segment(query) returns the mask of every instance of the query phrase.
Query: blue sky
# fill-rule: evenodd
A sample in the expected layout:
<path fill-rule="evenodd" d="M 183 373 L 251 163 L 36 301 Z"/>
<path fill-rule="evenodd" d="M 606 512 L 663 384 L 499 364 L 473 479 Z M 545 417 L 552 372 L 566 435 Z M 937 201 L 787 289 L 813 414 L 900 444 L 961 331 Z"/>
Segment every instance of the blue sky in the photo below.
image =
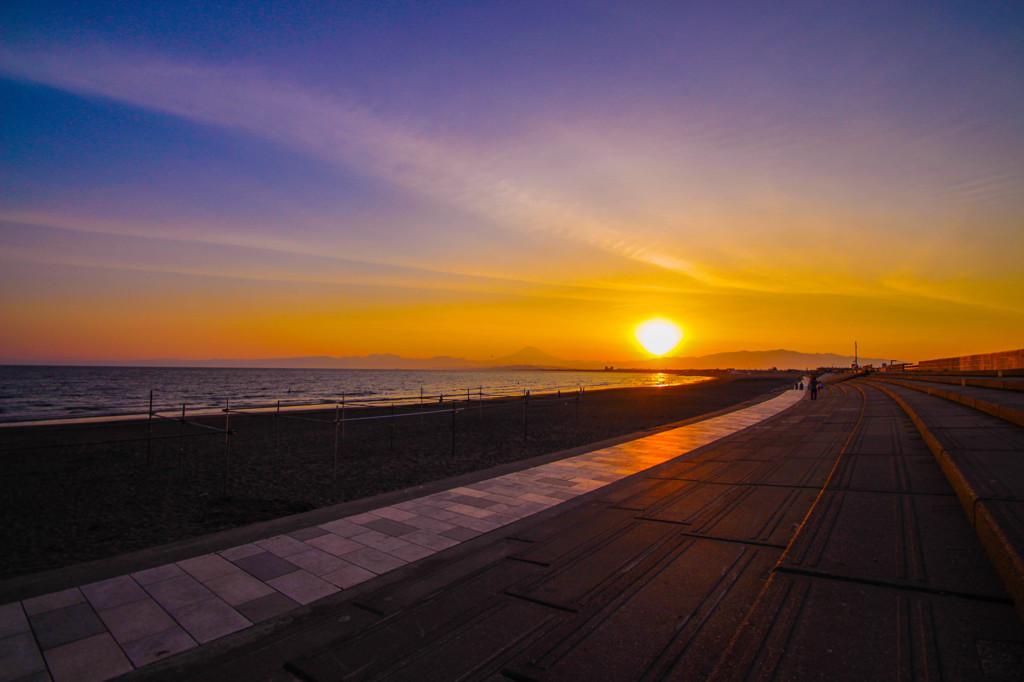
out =
<path fill-rule="evenodd" d="M 561 356 L 598 360 L 642 356 L 629 331 L 648 317 L 672 318 L 685 329 L 684 354 L 746 349 L 844 350 L 856 337 L 876 355 L 914 359 L 1019 347 L 1024 327 L 1024 8 L 1018 3 L 281 3 L 270 9 L 242 3 L 176 4 L 9 2 L 0 11 L 0 309 L 6 325 L 0 359 L 20 361 L 283 356 L 312 354 L 501 355 L 531 343 Z"/>

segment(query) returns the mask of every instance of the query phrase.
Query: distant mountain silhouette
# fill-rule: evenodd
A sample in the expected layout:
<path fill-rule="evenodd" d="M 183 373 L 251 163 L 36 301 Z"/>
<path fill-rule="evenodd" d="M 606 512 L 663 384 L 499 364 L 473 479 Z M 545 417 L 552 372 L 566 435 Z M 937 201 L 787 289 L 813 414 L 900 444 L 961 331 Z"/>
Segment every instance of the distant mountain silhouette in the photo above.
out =
<path fill-rule="evenodd" d="M 510 355 L 491 360 L 487 364 L 492 367 L 516 368 L 520 367 L 541 368 L 564 368 L 568 366 L 575 366 L 576 363 L 562 359 L 544 352 L 533 346 L 528 346 Z"/>
<path fill-rule="evenodd" d="M 313 356 L 259 359 L 219 359 L 201 360 L 163 359 L 118 363 L 124 365 L 178 367 L 324 368 L 349 369 L 417 369 L 440 370 L 503 369 L 602 369 L 609 366 L 621 369 L 772 369 L 799 369 L 823 367 L 849 367 L 854 360 L 853 356 L 824 353 L 805 353 L 783 349 L 767 351 L 741 351 L 718 353 L 704 356 L 666 357 L 647 360 L 625 360 L 601 362 L 567 360 L 551 355 L 531 345 L 512 354 L 482 362 L 447 356 L 437 356 L 429 358 L 406 358 L 392 354 L 373 354 L 365 356 Z M 860 364 L 873 364 L 877 367 L 891 360 L 868 358 L 859 358 Z"/>
<path fill-rule="evenodd" d="M 825 367 L 850 367 L 855 357 L 828 353 L 805 353 L 782 349 L 765 351 L 740 351 L 719 353 L 703 356 L 661 358 L 639 363 L 635 366 L 652 368 L 679 369 L 772 369 L 799 369 Z M 882 363 L 888 363 L 892 359 L 858 358 L 860 365 L 872 364 L 878 368 Z"/>

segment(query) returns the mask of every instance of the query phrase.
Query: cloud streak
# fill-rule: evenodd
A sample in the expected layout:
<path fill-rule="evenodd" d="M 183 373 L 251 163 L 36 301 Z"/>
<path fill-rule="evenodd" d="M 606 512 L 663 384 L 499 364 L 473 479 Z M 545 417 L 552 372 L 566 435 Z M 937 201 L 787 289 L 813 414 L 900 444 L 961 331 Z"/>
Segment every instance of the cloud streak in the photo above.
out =
<path fill-rule="evenodd" d="M 951 145 L 963 144 L 957 129 L 971 124 L 962 117 L 915 139 L 902 139 L 903 130 L 861 120 L 818 123 L 796 132 L 770 115 L 748 117 L 730 112 L 728 125 L 714 123 L 715 110 L 690 107 L 674 118 L 658 108 L 612 126 L 598 115 L 577 122 L 539 121 L 527 131 L 511 131 L 508 139 L 475 140 L 369 108 L 353 97 L 302 86 L 280 72 L 249 66 L 178 61 L 97 48 L 74 51 L 3 51 L 1 74 L 89 97 L 98 97 L 247 135 L 366 176 L 476 218 L 454 232 L 487 231 L 492 225 L 566 245 L 581 245 L 621 259 L 623 270 L 636 265 L 667 274 L 661 286 L 679 291 L 730 290 L 777 293 L 838 293 L 860 295 L 913 295 L 964 298 L 937 284 L 944 275 L 944 255 L 962 241 L 966 223 L 980 215 L 972 206 L 1000 201 L 1019 206 L 1010 191 L 1020 185 L 1021 173 L 1012 156 L 965 158 L 966 170 L 956 171 L 931 162 L 930 142 L 952 134 Z M 985 227 L 1007 247 L 976 253 L 961 248 L 961 263 L 977 277 L 994 261 L 1012 261 L 1022 248 L 1012 217 Z M 214 228 L 211 240 L 290 252 L 289 237 L 240 233 L 229 237 Z M 452 275 L 480 275 L 487 267 L 465 258 L 462 263 L 439 269 Z M 890 196 L 859 197 L 905 169 L 911 177 L 892 184 Z M 882 168 L 876 181 L 870 171 L 894 160 L 886 148 L 899 146 L 906 153 L 896 170 Z M 544 281 L 544 277 L 527 266 L 508 281 Z M 366 262 L 394 266 L 396 256 L 380 252 Z M 353 230 L 321 216 L 322 229 Z M 552 254 L 537 254 L 537 260 L 550 270 Z M 900 272 L 920 283 L 913 287 L 891 273 Z M 904 215 L 891 207 L 913 202 Z M 597 280 L 597 273 L 582 270 L 582 279 Z M 50 221 L 68 227 L 75 219 Z"/>
<path fill-rule="evenodd" d="M 157 60 L 140 60 L 107 52 L 82 55 L 32 54 L 4 54 L 4 74 L 87 96 L 97 96 L 223 128 L 249 133 L 287 148 L 358 171 L 515 228 L 541 230 L 593 246 L 622 257 L 674 269 L 694 277 L 706 278 L 694 264 L 679 258 L 666 258 L 601 217 L 587 216 L 585 207 L 563 204 L 502 171 L 499 160 L 486 161 L 479 152 L 462 148 L 458 141 L 433 139 L 386 122 L 357 105 L 321 95 L 251 71 L 230 66 L 201 66 Z"/>

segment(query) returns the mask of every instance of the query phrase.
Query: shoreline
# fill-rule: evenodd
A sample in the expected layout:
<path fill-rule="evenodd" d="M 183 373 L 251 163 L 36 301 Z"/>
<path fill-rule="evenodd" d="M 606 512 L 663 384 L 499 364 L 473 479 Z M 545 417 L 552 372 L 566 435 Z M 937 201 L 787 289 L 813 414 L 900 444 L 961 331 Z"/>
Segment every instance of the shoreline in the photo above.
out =
<path fill-rule="evenodd" d="M 793 375 L 777 372 L 659 388 L 636 387 L 586 391 L 579 401 L 550 394 L 527 403 L 517 397 L 483 405 L 461 401 L 461 409 L 390 419 L 389 408 L 357 408 L 384 418 L 346 420 L 343 432 L 332 419 L 335 409 L 276 418 L 263 415 L 231 414 L 231 439 L 223 434 L 224 416 L 198 418 L 186 429 L 180 422 L 156 421 L 149 441 L 146 421 L 6 429 L 0 435 L 0 508 L 5 512 L 10 548 L 0 563 L 0 580 L 144 549 L 422 485 L 626 435 L 715 412 L 793 386 Z"/>
<path fill-rule="evenodd" d="M 253 404 L 243 404 L 231 411 L 311 411 L 333 409 L 337 404 L 353 408 L 419 405 L 426 398 L 428 403 L 435 398 L 450 398 L 449 402 L 458 401 L 463 392 L 486 389 L 488 387 L 465 387 L 449 393 L 410 395 L 367 394 L 359 393 L 350 396 L 340 393 L 340 403 L 337 397 L 305 400 L 301 399 L 275 398 Z M 57 426 L 146 420 L 150 413 L 132 408 L 131 412 L 97 413 L 86 415 L 26 417 L 12 419 L 0 417 L 0 429 L 36 426 Z M 603 373 L 669 375 L 693 380 L 662 384 L 666 386 L 677 386 L 713 380 L 722 376 L 723 371 L 715 370 L 699 373 L 677 370 L 583 370 L 540 368 L 505 368 L 502 372 L 547 373 Z M 215 416 L 224 413 L 226 403 L 207 404 L 188 410 L 188 416 L 193 418 Z M 574 391 L 574 388 L 554 386 L 523 387 L 523 391 L 533 390 L 536 396 Z M 581 389 L 593 391 L 649 387 L 643 384 L 619 385 L 580 386 Z M 151 412 L 155 416 L 177 419 L 180 412 L 176 403 L 173 407 L 157 407 Z M 523 394 L 510 392 L 482 393 L 482 400 L 515 399 Z"/>

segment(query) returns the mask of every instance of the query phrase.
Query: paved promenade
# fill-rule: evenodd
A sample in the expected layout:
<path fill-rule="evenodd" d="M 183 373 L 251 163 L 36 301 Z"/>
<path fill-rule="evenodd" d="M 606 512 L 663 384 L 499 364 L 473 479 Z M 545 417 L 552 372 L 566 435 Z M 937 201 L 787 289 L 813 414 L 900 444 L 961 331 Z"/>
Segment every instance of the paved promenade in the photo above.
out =
<path fill-rule="evenodd" d="M 1024 428 L 954 399 L 872 378 L 828 385 L 815 402 L 795 390 L 746 409 L 530 468 L 234 545 L 130 573 L 20 600 L 0 608 L 1 679 L 104 679 L 124 673 L 127 679 L 168 680 L 633 680 L 1003 680 L 1024 678 L 1024 626 L 1018 613 L 1024 500 Z M 985 403 L 1016 405 L 1008 392 L 985 394 Z"/>
<path fill-rule="evenodd" d="M 790 407 L 802 397 L 799 391 L 788 391 L 769 401 L 667 432 L 395 504 L 138 571 L 19 600 L 0 607 L 0 679 L 105 680 L 276 619 L 476 537 L 498 529 L 739 431 Z"/>

